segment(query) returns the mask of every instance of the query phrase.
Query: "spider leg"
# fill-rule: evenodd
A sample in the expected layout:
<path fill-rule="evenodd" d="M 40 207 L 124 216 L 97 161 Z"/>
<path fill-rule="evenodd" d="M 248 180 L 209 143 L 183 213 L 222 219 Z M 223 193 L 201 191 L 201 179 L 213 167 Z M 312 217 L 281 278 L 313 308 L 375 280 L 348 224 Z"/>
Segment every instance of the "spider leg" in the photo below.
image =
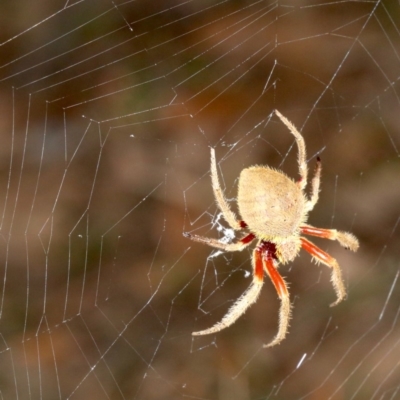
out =
<path fill-rule="evenodd" d="M 193 336 L 197 336 L 210 334 L 218 332 L 230 326 L 242 315 L 243 315 L 250 306 L 255 303 L 260 294 L 263 283 L 263 264 L 259 255 L 258 256 L 257 249 L 253 253 L 253 281 L 249 287 L 231 307 L 221 321 L 210 328 L 192 333 Z"/>
<path fill-rule="evenodd" d="M 336 240 L 344 247 L 353 251 L 357 251 L 359 244 L 357 238 L 352 234 L 348 232 L 338 231 L 334 229 L 326 229 L 313 227 L 309 225 L 305 225 L 301 227 L 301 233 L 304 234 L 314 236 L 331 240 Z"/>
<path fill-rule="evenodd" d="M 271 342 L 263 346 L 265 348 L 274 346 L 280 343 L 285 337 L 287 333 L 290 318 L 291 314 L 291 309 L 289 295 L 287 287 L 285 282 L 282 277 L 279 273 L 274 265 L 274 261 L 271 255 L 266 251 L 261 248 L 257 253 L 258 260 L 262 260 L 263 266 L 266 273 L 267 273 L 275 287 L 276 290 L 281 301 L 281 304 L 279 312 L 279 327 L 278 331 L 276 335 Z"/>
<path fill-rule="evenodd" d="M 195 235 L 186 232 L 182 235 L 194 241 L 209 245 L 209 246 L 230 252 L 233 251 L 240 251 L 247 247 L 255 237 L 255 235 L 251 233 L 247 235 L 238 241 L 231 243 L 224 243 L 215 238 L 211 238 Z"/>
<path fill-rule="evenodd" d="M 341 271 L 339 265 L 336 260 L 327 253 L 322 250 L 314 244 L 306 239 L 302 237 L 300 237 L 302 248 L 311 254 L 315 259 L 332 268 L 331 280 L 337 295 L 337 300 L 329 306 L 334 306 L 343 300 L 346 296 L 346 291 L 343 283 Z"/>
<path fill-rule="evenodd" d="M 314 207 L 318 200 L 320 187 L 321 171 L 322 167 L 320 158 L 318 156 L 317 159 L 317 163 L 314 175 L 311 184 L 311 194 L 310 199 L 307 203 L 306 208 L 307 211 L 311 211 Z"/>
<path fill-rule="evenodd" d="M 244 227 L 242 223 L 237 218 L 235 214 L 231 209 L 223 193 L 219 180 L 217 171 L 217 167 L 215 153 L 215 149 L 211 147 L 211 173 L 212 185 L 214 193 L 218 206 L 222 212 L 224 218 L 231 227 L 236 230 L 240 230 Z"/>
<path fill-rule="evenodd" d="M 298 155 L 299 173 L 301 178 L 299 182 L 299 187 L 303 190 L 307 184 L 307 177 L 308 171 L 306 159 L 306 151 L 305 144 L 304 140 L 302 136 L 295 126 L 285 117 L 277 110 L 275 110 L 275 113 L 280 119 L 287 128 L 288 128 L 295 138 L 298 148 Z"/>

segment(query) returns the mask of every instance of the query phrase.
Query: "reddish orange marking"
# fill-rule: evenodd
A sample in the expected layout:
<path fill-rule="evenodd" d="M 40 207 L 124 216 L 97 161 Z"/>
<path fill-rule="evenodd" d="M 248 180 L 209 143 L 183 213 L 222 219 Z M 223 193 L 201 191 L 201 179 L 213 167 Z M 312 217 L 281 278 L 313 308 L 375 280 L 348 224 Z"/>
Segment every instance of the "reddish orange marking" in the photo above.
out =
<path fill-rule="evenodd" d="M 287 296 L 288 292 L 287 287 L 283 279 L 277 270 L 274 265 L 274 259 L 277 260 L 276 251 L 276 246 L 274 243 L 267 241 L 261 241 L 260 243 L 254 251 L 255 267 L 255 275 L 260 279 L 262 279 L 264 269 L 269 276 L 280 298 L 285 295 Z"/>
<path fill-rule="evenodd" d="M 317 228 L 313 227 L 309 227 L 305 226 L 306 227 L 301 227 L 301 233 L 308 235 L 324 238 L 329 239 L 332 237 L 332 233 L 327 229 Z"/>
<path fill-rule="evenodd" d="M 263 264 L 260 251 L 257 249 L 254 250 L 254 255 L 255 269 L 254 274 L 257 278 L 258 280 L 262 281 L 263 279 L 264 273 L 263 268 Z"/>
<path fill-rule="evenodd" d="M 255 237 L 256 236 L 252 233 L 249 234 L 240 240 L 243 244 L 246 244 L 252 241 Z"/>
<path fill-rule="evenodd" d="M 333 259 L 330 255 L 322 250 L 311 242 L 306 239 L 301 237 L 300 239 L 302 244 L 302 248 L 308 252 L 319 260 L 326 264 L 330 265 Z"/>
<path fill-rule="evenodd" d="M 249 226 L 245 223 L 246 222 L 242 220 L 238 222 L 240 223 L 239 224 L 242 229 L 246 228 Z"/>
<path fill-rule="evenodd" d="M 272 258 L 270 257 L 265 257 L 267 258 L 263 258 L 263 263 L 266 271 L 270 277 L 274 285 L 279 296 L 280 298 L 284 295 L 288 295 L 287 287 L 283 279 L 275 267 L 274 267 Z"/>

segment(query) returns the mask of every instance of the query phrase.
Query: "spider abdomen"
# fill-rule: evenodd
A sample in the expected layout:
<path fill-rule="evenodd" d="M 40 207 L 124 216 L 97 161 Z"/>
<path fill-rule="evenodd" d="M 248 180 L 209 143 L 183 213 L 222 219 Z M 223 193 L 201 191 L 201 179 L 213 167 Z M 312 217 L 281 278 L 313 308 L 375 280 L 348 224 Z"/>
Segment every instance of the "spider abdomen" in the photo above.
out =
<path fill-rule="evenodd" d="M 240 175 L 238 193 L 238 205 L 241 216 L 248 226 L 251 231 L 261 238 L 284 238 L 297 233 L 301 224 L 305 219 L 305 199 L 302 191 L 295 182 L 282 172 L 267 167 L 259 166 L 254 166 L 243 170 Z"/>

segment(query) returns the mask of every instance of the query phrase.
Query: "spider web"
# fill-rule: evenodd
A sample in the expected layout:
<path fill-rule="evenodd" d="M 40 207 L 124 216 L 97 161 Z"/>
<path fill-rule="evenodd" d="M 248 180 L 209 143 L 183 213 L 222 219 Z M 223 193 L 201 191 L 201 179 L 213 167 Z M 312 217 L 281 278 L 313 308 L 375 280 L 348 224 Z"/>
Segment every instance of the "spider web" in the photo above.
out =
<path fill-rule="evenodd" d="M 400 399 L 399 286 L 399 214 L 400 4 L 387 1 L 162 1 L 49 1 L 0 2 L 0 104 L 1 160 L 0 331 L 1 399 Z M 187 231 L 232 242 L 236 237 L 215 206 L 209 177 L 210 147 L 215 147 L 222 186 L 234 211 L 237 181 L 241 169 L 256 164 L 267 164 L 297 179 L 297 149 L 287 128 L 272 114 L 277 108 L 299 128 L 305 139 L 311 175 L 317 154 L 322 158 L 322 191 L 309 220 L 312 225 L 354 232 L 361 242 L 358 253 L 350 253 L 332 241 L 313 240 L 336 258 L 342 267 L 349 298 L 336 307 L 328 307 L 335 298 L 327 267 L 316 265 L 303 251 L 294 262 L 279 268 L 289 285 L 294 314 L 288 336 L 278 347 L 262 349 L 277 332 L 279 303 L 272 284 L 266 279 L 260 299 L 230 328 L 211 336 L 193 337 L 190 333 L 213 326 L 251 283 L 251 249 L 238 253 L 224 253 L 187 240 L 182 234 Z"/>

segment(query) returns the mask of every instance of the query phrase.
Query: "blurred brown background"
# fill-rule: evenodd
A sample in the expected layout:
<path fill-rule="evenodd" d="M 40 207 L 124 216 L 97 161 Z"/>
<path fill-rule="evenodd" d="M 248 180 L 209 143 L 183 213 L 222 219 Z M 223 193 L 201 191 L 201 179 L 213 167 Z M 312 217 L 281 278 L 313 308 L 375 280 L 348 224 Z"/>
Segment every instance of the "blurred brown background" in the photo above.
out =
<path fill-rule="evenodd" d="M 198 1 L 130 2 L 90 1 L 75 3 L 18 0 L 0 2 L 0 133 L 2 138 L 0 181 L 1 248 L 0 283 L 0 390 L 4 399 L 184 399 L 331 399 L 400 398 L 399 347 L 398 339 L 399 285 L 400 103 L 399 5 L 392 2 L 338 2 Z M 267 279 L 260 299 L 235 325 L 216 335 L 192 339 L 191 332 L 212 326 L 249 285 L 250 251 L 215 255 L 213 250 L 182 237 L 185 231 L 220 238 L 228 224 L 218 218 L 209 175 L 209 147 L 215 147 L 224 189 L 233 206 L 240 170 L 254 164 L 268 164 L 297 178 L 297 151 L 291 135 L 272 113 L 276 107 L 304 133 L 311 172 L 318 153 L 323 163 L 322 192 L 308 222 L 316 226 L 352 231 L 360 239 L 361 247 L 354 255 L 332 242 L 313 240 L 340 261 L 349 297 L 335 308 L 328 307 L 335 297 L 326 266 L 316 266 L 305 253 L 279 270 L 289 283 L 294 308 L 289 335 L 279 347 L 262 349 L 277 331 L 279 300 Z"/>

